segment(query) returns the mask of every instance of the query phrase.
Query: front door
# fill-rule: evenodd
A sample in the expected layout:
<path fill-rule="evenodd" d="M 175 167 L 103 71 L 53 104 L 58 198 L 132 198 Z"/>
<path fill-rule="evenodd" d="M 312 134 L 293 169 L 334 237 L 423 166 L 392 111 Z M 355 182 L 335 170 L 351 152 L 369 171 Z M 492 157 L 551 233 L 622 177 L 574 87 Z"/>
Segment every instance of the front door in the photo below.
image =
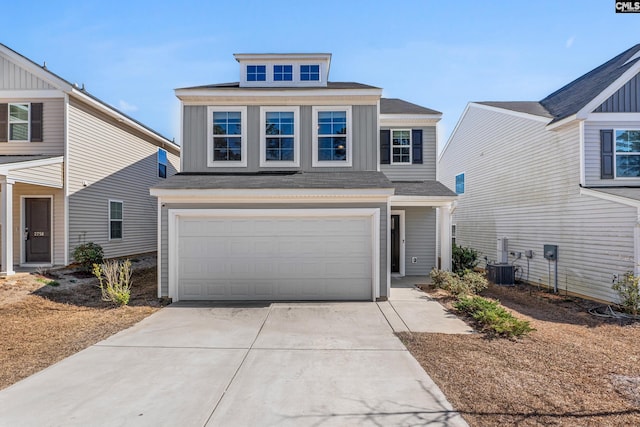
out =
<path fill-rule="evenodd" d="M 28 263 L 51 263 L 51 198 L 25 198 L 25 228 L 24 232 L 25 246 L 25 261 Z"/>
<path fill-rule="evenodd" d="M 391 273 L 400 273 L 400 238 L 401 237 L 400 230 L 400 215 L 391 215 Z"/>

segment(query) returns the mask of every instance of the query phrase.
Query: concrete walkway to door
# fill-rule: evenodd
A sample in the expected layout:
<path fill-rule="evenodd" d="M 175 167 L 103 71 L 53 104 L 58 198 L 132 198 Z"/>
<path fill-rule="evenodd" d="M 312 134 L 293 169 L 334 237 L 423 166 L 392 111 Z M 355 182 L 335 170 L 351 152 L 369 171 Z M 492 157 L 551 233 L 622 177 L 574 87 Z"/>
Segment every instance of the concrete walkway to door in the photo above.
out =
<path fill-rule="evenodd" d="M 394 334 L 378 304 L 365 303 L 279 303 L 259 305 L 172 304 L 134 326 L 0 392 L 0 425 L 5 426 L 284 426 L 407 425 L 466 426 L 464 420 L 451 407 L 442 393 Z"/>

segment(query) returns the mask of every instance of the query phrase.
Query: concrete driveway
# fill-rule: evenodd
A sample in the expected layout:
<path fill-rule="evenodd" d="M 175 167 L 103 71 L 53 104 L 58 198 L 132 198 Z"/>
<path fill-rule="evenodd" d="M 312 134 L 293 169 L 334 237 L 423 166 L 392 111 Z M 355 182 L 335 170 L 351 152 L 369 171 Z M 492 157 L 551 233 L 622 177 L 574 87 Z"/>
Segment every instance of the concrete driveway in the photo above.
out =
<path fill-rule="evenodd" d="M 0 426 L 87 426 L 94 425 L 137 426 L 237 426 L 430 425 L 465 426 L 465 422 L 451 407 L 437 387 L 396 337 L 377 303 L 280 303 L 261 305 L 196 305 L 179 303 L 163 309 L 134 326 L 0 392 Z"/>

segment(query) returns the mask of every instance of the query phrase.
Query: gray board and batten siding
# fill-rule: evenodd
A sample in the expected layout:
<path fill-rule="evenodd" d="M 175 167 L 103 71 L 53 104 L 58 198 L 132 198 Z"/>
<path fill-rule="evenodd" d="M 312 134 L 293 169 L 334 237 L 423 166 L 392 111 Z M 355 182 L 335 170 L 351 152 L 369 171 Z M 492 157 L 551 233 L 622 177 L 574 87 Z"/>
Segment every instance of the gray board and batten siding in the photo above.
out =
<path fill-rule="evenodd" d="M 208 127 L 207 106 L 192 106 L 184 105 L 183 126 L 182 170 L 190 172 L 209 172 L 216 171 L 228 173 L 243 172 L 274 171 L 273 167 L 261 168 L 259 164 L 260 160 L 260 106 L 248 106 L 247 111 L 247 167 L 208 167 L 206 158 L 208 138 L 207 131 Z M 352 110 L 352 167 L 312 167 L 312 106 L 300 106 L 300 167 L 277 168 L 283 170 L 321 171 L 326 172 L 350 170 L 377 170 L 378 155 L 377 140 L 377 109 L 375 105 L 353 105 Z"/>
<path fill-rule="evenodd" d="M 73 251 L 79 244 L 91 241 L 103 246 L 106 258 L 156 251 L 157 245 L 157 199 L 149 194 L 149 189 L 161 180 L 158 176 L 157 143 L 141 133 L 136 132 L 84 103 L 71 98 L 69 108 L 68 192 L 69 196 L 69 255 L 72 260 Z M 109 239 L 109 200 L 123 201 L 123 239 Z M 164 147 L 167 152 L 167 177 L 179 171 L 179 157 L 174 148 Z"/>
<path fill-rule="evenodd" d="M 272 204 L 232 204 L 200 203 L 196 204 L 190 203 L 166 203 L 162 205 L 161 214 L 161 228 L 162 226 L 160 254 L 161 269 L 160 273 L 161 277 L 161 296 L 167 296 L 169 291 L 168 284 L 169 271 L 168 264 L 169 261 L 168 256 L 169 251 L 168 242 L 168 210 L 173 209 L 258 209 L 264 210 L 271 209 L 282 209 L 283 205 L 278 203 Z M 387 204 L 357 203 L 332 203 L 328 205 L 325 203 L 320 202 L 318 203 L 290 203 L 286 204 L 286 209 L 329 209 L 352 208 L 376 208 L 380 209 L 380 286 L 380 296 L 386 296 L 387 276 Z"/>
<path fill-rule="evenodd" d="M 426 276 L 436 265 L 436 232 L 437 228 L 436 221 L 436 209 L 432 207 L 402 207 L 397 210 L 405 210 L 405 226 L 407 231 L 405 234 L 405 275 L 410 276 Z M 413 257 L 417 258 L 416 263 L 411 262 Z"/>

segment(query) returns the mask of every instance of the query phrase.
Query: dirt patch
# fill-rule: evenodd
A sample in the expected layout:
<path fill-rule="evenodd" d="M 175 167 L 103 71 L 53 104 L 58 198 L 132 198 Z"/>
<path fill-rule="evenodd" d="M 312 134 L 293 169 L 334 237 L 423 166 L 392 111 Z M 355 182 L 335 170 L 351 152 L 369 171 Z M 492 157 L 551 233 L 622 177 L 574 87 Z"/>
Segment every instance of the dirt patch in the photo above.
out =
<path fill-rule="evenodd" d="M 519 340 L 489 339 L 481 335 L 400 334 L 401 339 L 471 426 L 519 425 L 602 426 L 640 425 L 640 324 L 627 321 L 604 319 L 590 315 L 586 310 L 596 305 L 589 301 L 552 295 L 528 286 L 512 287 L 491 286 L 482 296 L 496 298 L 517 317 L 529 321 L 536 330 L 528 337 Z M 432 296 L 446 306 L 451 306 L 452 299 L 440 291 L 429 291 Z"/>
<path fill-rule="evenodd" d="M 38 274 L 21 274 L 19 278 L 6 279 L 0 283 L 0 383 L 2 389 L 114 334 L 133 325 L 159 309 L 161 305 L 157 297 L 156 268 L 144 266 L 134 271 L 130 306 L 116 307 L 102 301 L 96 279 L 87 278 L 80 282 L 72 278 L 66 280 L 62 274 L 52 272 L 56 279 Z M 61 280 L 57 286 L 47 285 L 51 280 Z"/>

